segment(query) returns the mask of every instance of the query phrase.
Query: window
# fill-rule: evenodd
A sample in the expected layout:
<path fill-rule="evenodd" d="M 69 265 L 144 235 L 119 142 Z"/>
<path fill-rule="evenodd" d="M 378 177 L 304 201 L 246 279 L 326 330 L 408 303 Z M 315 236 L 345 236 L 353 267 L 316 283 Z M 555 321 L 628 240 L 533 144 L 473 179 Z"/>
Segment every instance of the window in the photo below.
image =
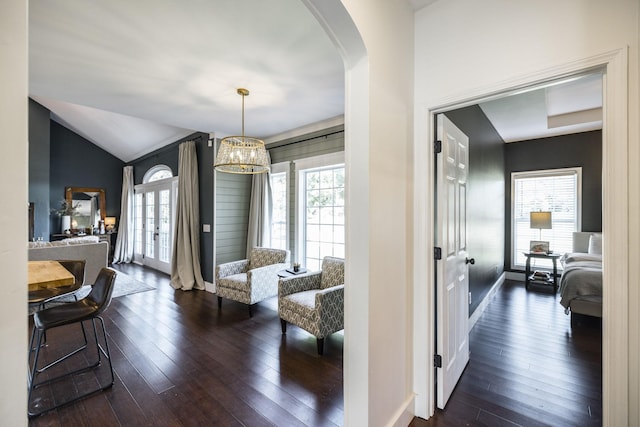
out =
<path fill-rule="evenodd" d="M 173 177 L 173 173 L 169 167 L 165 165 L 156 165 L 148 170 L 145 174 L 143 178 L 143 183 L 148 183 L 165 179 Z"/>
<path fill-rule="evenodd" d="M 530 241 L 535 240 L 549 241 L 549 250 L 558 253 L 570 252 L 572 248 L 572 232 L 580 230 L 581 182 L 581 168 L 567 168 L 550 170 L 512 173 L 512 268 L 524 267 L 526 260 L 523 252 L 529 251 Z M 552 215 L 552 229 L 530 229 L 530 215 L 531 211 L 550 211 Z M 537 260 L 537 267 L 552 268 L 551 260 Z"/>
<path fill-rule="evenodd" d="M 344 216 L 345 184 L 345 177 L 344 156 L 342 152 L 330 155 L 316 157 L 295 162 L 298 173 L 298 213 L 299 217 L 298 226 L 298 259 L 308 269 L 318 271 L 321 267 L 322 259 L 327 256 L 345 257 L 345 220 Z"/>
<path fill-rule="evenodd" d="M 271 165 L 270 181 L 272 197 L 271 239 L 270 247 L 280 249 L 287 249 L 288 245 L 288 187 L 288 176 L 289 162 Z"/>

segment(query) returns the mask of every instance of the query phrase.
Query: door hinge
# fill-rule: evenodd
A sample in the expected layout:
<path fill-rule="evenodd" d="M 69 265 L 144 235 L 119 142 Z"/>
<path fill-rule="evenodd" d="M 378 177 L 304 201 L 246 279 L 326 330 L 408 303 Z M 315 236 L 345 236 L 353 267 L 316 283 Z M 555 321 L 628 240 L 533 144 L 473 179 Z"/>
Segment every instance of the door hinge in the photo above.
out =
<path fill-rule="evenodd" d="M 437 260 L 441 260 L 442 258 L 442 251 L 440 247 L 434 247 L 434 259 Z"/>
<path fill-rule="evenodd" d="M 442 366 L 442 359 L 441 355 L 437 354 L 434 354 L 434 360 L 433 358 L 435 368 L 441 368 Z"/>
<path fill-rule="evenodd" d="M 442 152 L 442 141 L 440 140 L 435 140 L 434 143 L 434 153 L 437 154 Z"/>

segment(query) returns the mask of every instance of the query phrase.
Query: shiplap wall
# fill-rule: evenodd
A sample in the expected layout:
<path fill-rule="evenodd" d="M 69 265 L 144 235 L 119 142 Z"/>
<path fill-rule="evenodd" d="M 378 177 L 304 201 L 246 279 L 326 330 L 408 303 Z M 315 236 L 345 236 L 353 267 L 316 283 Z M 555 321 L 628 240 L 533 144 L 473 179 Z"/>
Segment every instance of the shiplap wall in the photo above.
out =
<path fill-rule="evenodd" d="M 251 188 L 251 176 L 222 173 L 216 173 L 216 216 L 215 220 L 216 252 L 216 264 L 238 260 L 246 258 L 246 246 Z M 272 163 L 291 162 L 295 160 L 336 152 L 344 151 L 344 127 L 341 125 L 301 136 L 271 143 L 267 147 L 271 156 Z M 295 255 L 295 170 L 292 162 L 289 177 L 289 239 L 291 252 Z"/>
<path fill-rule="evenodd" d="M 216 215 L 215 219 L 216 255 L 216 264 L 228 262 L 246 258 L 246 248 L 249 210 L 251 190 L 251 175 L 242 175 L 216 172 Z"/>

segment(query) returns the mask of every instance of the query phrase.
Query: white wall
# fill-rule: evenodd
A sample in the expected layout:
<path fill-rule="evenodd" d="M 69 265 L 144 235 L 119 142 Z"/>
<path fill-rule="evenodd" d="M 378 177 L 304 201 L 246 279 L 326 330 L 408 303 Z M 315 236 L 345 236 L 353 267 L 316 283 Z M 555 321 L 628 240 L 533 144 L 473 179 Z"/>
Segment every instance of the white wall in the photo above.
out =
<path fill-rule="evenodd" d="M 347 250 L 345 301 L 345 426 L 360 426 L 407 425 L 413 412 L 410 284 L 411 266 L 409 230 L 411 167 L 410 154 L 412 134 L 413 82 L 413 13 L 407 2 L 382 0 L 342 0 L 347 16 L 335 9 L 340 3 L 309 0 L 310 4 L 345 58 L 346 77 L 345 148 L 347 172 Z"/>
<path fill-rule="evenodd" d="M 3 177 L 0 181 L 0 192 L 3 202 L 0 212 L 0 269 L 3 278 L 0 287 L 0 343 L 0 418 L 2 424 L 14 426 L 27 425 L 26 401 L 27 387 L 27 366 L 26 362 L 27 348 L 27 250 L 26 246 L 27 228 L 28 161 L 27 128 L 27 2 L 20 0 L 7 0 L 2 2 L 0 17 L 0 68 L 3 74 L 0 82 L 0 127 L 2 134 L 0 165 Z"/>
<path fill-rule="evenodd" d="M 629 212 L 637 212 L 640 204 L 640 175 L 637 166 L 640 162 L 639 132 L 639 67 L 638 52 L 640 3 L 636 0 L 591 1 L 587 0 L 541 0 L 533 2 L 516 2 L 504 0 L 448 0 L 435 3 L 416 13 L 415 34 L 415 91 L 416 103 L 415 150 L 418 155 L 426 155 L 429 110 L 508 88 L 516 84 L 533 83 L 548 70 L 561 68 L 567 64 L 585 62 L 590 58 L 617 50 L 623 51 L 617 56 L 623 62 L 628 60 L 628 80 L 619 78 L 627 72 L 627 66 L 619 67 L 620 75 L 607 77 L 616 87 L 628 87 L 628 104 L 622 105 L 628 113 L 626 117 L 613 116 L 610 124 L 623 124 L 624 129 L 615 130 L 624 137 L 609 142 L 609 154 L 616 153 L 622 175 L 609 163 L 610 194 L 605 196 L 605 204 L 617 186 L 627 189 Z M 629 374 L 628 396 L 615 384 L 607 383 L 612 378 L 605 378 L 605 386 L 612 394 L 612 406 L 605 408 L 606 423 L 625 425 L 639 425 L 639 327 L 640 292 L 637 274 L 629 270 L 615 273 L 629 279 L 623 283 L 614 283 L 619 312 L 628 314 L 629 334 L 611 345 L 625 349 L 628 340 L 628 354 L 605 354 L 605 358 L 617 358 Z M 624 225 L 611 223 L 611 216 L 618 215 L 611 206 L 605 206 L 611 233 L 621 230 L 628 231 L 628 240 L 623 236 L 615 242 L 609 241 L 609 252 L 619 254 L 630 241 L 627 264 L 634 265 L 640 254 L 640 221 L 637 214 L 629 215 Z M 429 335 L 431 308 L 427 305 L 425 318 L 417 319 L 416 336 Z M 427 373 L 416 368 L 417 386 L 423 392 L 416 401 L 424 401 Z M 416 273 L 416 283 L 427 282 L 432 272 L 427 268 Z M 424 220 L 429 203 L 416 207 L 416 221 Z M 416 189 L 416 197 L 429 196 L 430 189 L 425 186 Z M 427 293 L 416 293 L 420 303 L 429 304 L 431 300 Z M 429 174 L 417 172 L 416 181 L 418 188 L 422 177 L 427 183 Z M 426 357 L 427 350 L 418 348 L 416 354 L 422 358 Z M 605 316 L 605 334 L 610 323 Z M 416 245 L 416 254 L 425 249 Z M 629 307 L 623 297 L 628 292 Z M 418 413 L 427 410 L 420 406 Z M 613 312 L 610 320 L 619 314 Z M 605 158 L 605 167 L 610 159 Z"/>

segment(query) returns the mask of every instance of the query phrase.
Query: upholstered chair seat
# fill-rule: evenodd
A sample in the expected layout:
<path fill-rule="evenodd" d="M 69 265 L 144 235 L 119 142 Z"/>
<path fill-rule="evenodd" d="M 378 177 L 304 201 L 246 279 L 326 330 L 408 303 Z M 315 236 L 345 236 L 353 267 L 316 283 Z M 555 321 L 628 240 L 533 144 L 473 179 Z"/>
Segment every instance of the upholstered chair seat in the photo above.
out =
<path fill-rule="evenodd" d="M 287 321 L 305 330 L 317 338 L 317 348 L 318 354 L 322 355 L 324 350 L 324 338 L 344 328 L 344 259 L 332 257 L 324 257 L 322 265 L 322 271 L 283 278 L 279 280 L 278 301 L 278 308 L 281 321 L 282 333 L 286 334 Z"/>
<path fill-rule="evenodd" d="M 278 271 L 289 268 L 290 252 L 286 250 L 256 247 L 252 249 L 249 259 L 220 264 L 216 268 L 215 278 L 216 282 L 216 293 L 218 297 L 218 307 L 221 308 L 222 298 L 226 298 L 249 305 L 249 313 L 252 317 L 252 305 L 278 294 Z"/>

